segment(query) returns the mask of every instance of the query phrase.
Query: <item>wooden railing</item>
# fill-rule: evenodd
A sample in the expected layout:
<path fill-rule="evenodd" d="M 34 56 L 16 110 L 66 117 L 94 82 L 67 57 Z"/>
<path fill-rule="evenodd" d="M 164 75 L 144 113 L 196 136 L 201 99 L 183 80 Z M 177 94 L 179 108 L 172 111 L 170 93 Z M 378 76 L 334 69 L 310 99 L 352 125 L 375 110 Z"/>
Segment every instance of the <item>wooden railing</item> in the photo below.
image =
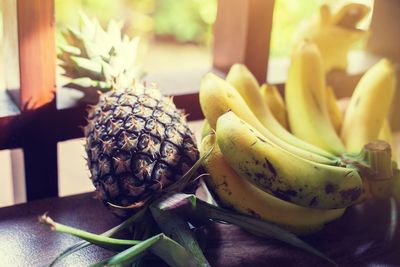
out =
<path fill-rule="evenodd" d="M 17 63 L 3 62 L 4 66 L 19 65 L 16 75 L 20 79 L 18 88 L 8 88 L 7 93 L 0 91 L 0 149 L 23 148 L 23 157 L 13 154 L 12 160 L 14 178 L 22 173 L 26 186 L 26 197 L 28 201 L 58 195 L 57 174 L 57 142 L 83 136 L 81 128 L 85 123 L 86 108 L 84 104 L 75 102 L 68 98 L 68 93 L 62 94 L 56 90 L 55 71 L 56 66 L 54 0 L 8 0 L 2 2 L 4 18 L 5 34 L 4 40 L 10 44 L 16 39 L 19 57 Z M 217 20 L 215 26 L 214 69 L 224 72 L 234 63 L 239 62 L 246 64 L 260 82 L 266 82 L 274 0 L 219 0 Z M 368 46 L 372 51 L 387 55 L 400 62 L 399 44 L 383 42 L 381 38 L 399 38 L 400 34 L 398 24 L 383 23 L 382 16 L 389 21 L 399 17 L 395 15 L 400 13 L 400 3 L 395 1 L 380 0 L 375 3 L 376 8 L 371 27 L 377 33 L 372 35 Z M 174 99 L 177 106 L 186 110 L 189 120 L 197 120 L 202 118 L 197 92 L 198 84 L 193 82 L 186 92 L 177 90 Z M 350 95 L 355 83 L 360 79 L 360 74 L 349 75 L 343 72 L 334 74 L 328 79 L 340 95 Z M 17 24 L 17 38 L 11 35 L 16 33 L 10 29 Z M 400 103 L 399 91 L 396 102 Z M 399 129 L 399 123 L 392 123 Z M 176 79 L 186 79 L 177 75 Z M 394 113 L 399 114 L 399 106 Z M 204 74 L 199 72 L 199 77 Z"/>

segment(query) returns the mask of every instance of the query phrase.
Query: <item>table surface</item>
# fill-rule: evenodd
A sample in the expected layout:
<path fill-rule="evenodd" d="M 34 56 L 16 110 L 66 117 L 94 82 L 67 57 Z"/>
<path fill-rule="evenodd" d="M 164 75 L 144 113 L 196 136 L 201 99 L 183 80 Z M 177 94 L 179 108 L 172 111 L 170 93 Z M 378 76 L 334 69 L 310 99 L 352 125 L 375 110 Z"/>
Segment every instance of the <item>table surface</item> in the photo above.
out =
<path fill-rule="evenodd" d="M 59 222 L 93 232 L 100 233 L 120 223 L 103 205 L 93 198 L 92 192 L 68 197 L 46 199 L 0 209 L 0 266 L 47 266 L 62 250 L 75 243 L 79 239 L 66 235 L 52 232 L 46 227 L 38 223 L 37 217 L 47 211 L 52 218 Z M 395 238 L 391 243 L 385 242 L 385 235 L 389 220 L 389 201 L 371 201 L 348 209 L 342 218 L 328 225 L 318 233 L 303 239 L 333 259 L 341 266 L 400 266 L 400 229 L 396 231 Z M 205 254 L 212 266 L 331 266 L 325 262 L 314 256 L 287 245 L 277 240 L 257 238 L 233 225 L 212 223 L 197 233 L 206 239 Z M 86 266 L 112 255 L 108 251 L 94 246 L 90 246 L 60 261 L 57 266 Z M 164 266 L 161 262 L 150 266 Z"/>

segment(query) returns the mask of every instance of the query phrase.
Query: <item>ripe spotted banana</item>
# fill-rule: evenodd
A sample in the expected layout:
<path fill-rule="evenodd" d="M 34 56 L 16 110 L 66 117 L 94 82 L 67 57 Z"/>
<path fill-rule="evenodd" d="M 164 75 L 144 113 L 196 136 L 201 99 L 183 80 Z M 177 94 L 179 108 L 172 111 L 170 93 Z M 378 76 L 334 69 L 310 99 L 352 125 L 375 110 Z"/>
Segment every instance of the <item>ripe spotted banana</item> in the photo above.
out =
<path fill-rule="evenodd" d="M 387 117 L 394 94 L 396 86 L 396 78 L 393 64 L 388 59 L 382 59 L 365 73 L 357 85 L 350 100 L 350 102 L 345 114 L 341 132 L 341 137 L 348 151 L 353 152 L 357 152 L 366 144 L 378 138 L 379 133 L 382 127 L 384 121 Z"/>
<path fill-rule="evenodd" d="M 338 209 L 326 210 L 302 207 L 280 199 L 273 196 L 261 190 L 242 177 L 238 176 L 225 160 L 218 146 L 215 142 L 215 134 L 205 136 L 201 143 L 200 150 L 200 154 L 205 154 L 213 145 L 214 148 L 211 154 L 204 160 L 204 165 L 210 176 L 206 178 L 206 183 L 218 200 L 219 204 L 233 209 L 241 213 L 260 218 L 267 221 L 277 224 L 296 234 L 303 235 L 311 233 L 320 230 L 325 223 L 341 217 L 345 209 Z"/>
<path fill-rule="evenodd" d="M 250 125 L 242 120 L 232 112 L 227 112 L 218 119 L 216 129 L 217 142 L 226 160 L 230 165 L 240 176 L 244 177 L 265 191 L 270 193 L 277 197 L 301 206 L 327 209 L 348 207 L 354 203 L 362 193 L 363 187 L 362 180 L 358 172 L 354 169 L 325 165 L 308 160 L 295 155 L 281 148 Z"/>
<path fill-rule="evenodd" d="M 369 8 L 365 5 L 357 3 L 349 3 L 351 4 L 342 5 L 339 9 L 332 11 L 328 5 L 324 4 L 320 6 L 319 14 L 318 14 L 311 19 L 298 30 L 293 43 L 296 45 L 303 40 L 307 39 L 316 43 L 320 50 L 324 59 L 324 69 L 326 73 L 333 69 L 346 69 L 348 64 L 347 55 L 349 51 L 354 45 L 356 43 L 368 36 L 368 32 L 357 28 L 357 24 L 369 13 Z"/>
<path fill-rule="evenodd" d="M 288 74 L 288 78 L 285 89 L 285 98 L 291 130 L 294 135 L 310 143 L 336 155 L 342 155 L 345 151 L 344 146 L 335 130 L 330 118 L 327 103 L 327 93 L 325 79 L 325 74 L 323 71 L 323 62 L 321 54 L 315 44 L 309 41 L 305 41 L 300 43 L 292 55 L 292 59 Z"/>
<path fill-rule="evenodd" d="M 291 152 L 292 153 L 304 158 L 325 164 L 334 165 L 339 164 L 340 159 L 333 157 L 329 158 L 303 149 L 288 143 L 275 135 L 261 124 L 260 122 L 252 112 L 240 94 L 228 83 L 226 81 L 211 73 L 207 73 L 203 78 L 201 84 L 199 93 L 200 103 L 203 113 L 212 128 L 215 129 L 217 120 L 220 116 L 230 110 L 236 113 L 235 114 L 248 123 L 279 146 Z"/>
<path fill-rule="evenodd" d="M 232 85 L 239 93 L 245 101 L 251 110 L 262 124 L 266 128 L 272 133 L 284 141 L 292 145 L 319 155 L 329 157 L 333 156 L 327 152 L 298 138 L 284 128 L 275 118 L 262 98 L 259 85 L 256 79 L 253 75 L 244 65 L 238 64 L 234 64 L 231 68 L 227 76 L 226 81 Z"/>
<path fill-rule="evenodd" d="M 260 89 L 262 99 L 266 104 L 269 108 L 272 114 L 281 125 L 287 130 L 289 130 L 289 126 L 287 118 L 287 113 L 285 104 L 283 99 L 276 86 L 271 85 L 263 84 Z"/>

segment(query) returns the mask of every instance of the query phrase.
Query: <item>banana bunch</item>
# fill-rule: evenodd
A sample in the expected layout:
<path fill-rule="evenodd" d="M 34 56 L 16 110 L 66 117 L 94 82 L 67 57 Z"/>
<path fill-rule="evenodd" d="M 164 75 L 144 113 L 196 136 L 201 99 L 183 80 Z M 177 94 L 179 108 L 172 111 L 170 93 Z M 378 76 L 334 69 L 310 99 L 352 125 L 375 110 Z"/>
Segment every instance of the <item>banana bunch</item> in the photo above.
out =
<path fill-rule="evenodd" d="M 392 157 L 391 133 L 387 118 L 396 86 L 394 66 L 387 59 L 383 59 L 367 71 L 358 84 L 344 111 L 343 104 L 337 101 L 333 89 L 326 84 L 326 72 L 333 68 L 345 68 L 347 63 L 347 52 L 353 43 L 367 33 L 354 28 L 369 10 L 365 5 L 350 3 L 332 12 L 326 4 L 321 7 L 319 16 L 308 25 L 308 29 L 293 49 L 283 98 L 276 87 L 266 84 L 260 85 L 252 74 L 244 65 L 234 64 L 224 79 L 210 73 L 203 77 L 199 92 L 200 104 L 205 118 L 200 149 L 202 156 L 213 146 L 215 148 L 203 164 L 210 175 L 205 179 L 208 186 L 222 205 L 242 213 L 272 222 L 300 235 L 318 231 L 325 224 L 340 217 L 347 208 L 371 197 L 386 198 L 393 195 L 400 202 L 400 171 Z"/>
<path fill-rule="evenodd" d="M 319 230 L 325 223 L 341 217 L 346 207 L 356 202 L 364 190 L 362 180 L 356 170 L 340 166 L 340 157 L 306 142 L 289 132 L 275 117 L 268 104 L 272 101 L 281 102 L 275 112 L 283 112 L 287 118 L 286 109 L 278 97 L 272 97 L 268 100 L 264 91 L 247 68 L 241 65 L 234 65 L 225 80 L 211 73 L 203 77 L 199 93 L 201 106 L 206 119 L 202 134 L 200 153 L 204 154 L 213 145 L 214 151 L 205 161 L 205 167 L 210 175 L 206 180 L 208 185 L 217 197 L 220 203 L 237 211 L 275 223 L 297 234 L 306 234 Z"/>
<path fill-rule="evenodd" d="M 326 85 L 321 52 L 316 45 L 309 41 L 302 41 L 294 52 L 285 91 L 285 102 L 275 87 L 264 85 L 260 86 L 252 74 L 245 66 L 238 64 L 233 65 L 225 80 L 211 73 L 204 76 L 201 83 L 199 94 L 201 107 L 206 119 L 203 129 L 200 153 L 204 155 L 213 146 L 214 150 L 205 161 L 204 166 L 210 175 L 206 179 L 207 184 L 221 204 L 238 212 L 263 219 L 277 224 L 299 235 L 306 234 L 317 231 L 325 224 L 340 217 L 347 208 L 373 195 L 381 196 L 392 194 L 391 185 L 398 183 L 399 171 L 391 159 L 390 146 L 383 142 L 369 143 L 381 136 L 391 137 L 386 119 L 395 86 L 393 67 L 387 60 L 382 60 L 366 73 L 357 87 L 345 113 L 342 113 L 332 89 Z M 361 141 L 348 133 L 351 129 L 362 137 Z M 356 121 L 361 115 L 366 117 L 370 116 L 375 122 L 368 122 L 367 118 Z M 380 90 L 386 99 L 376 98 L 376 92 Z M 375 108 L 383 111 L 370 114 Z"/>
<path fill-rule="evenodd" d="M 293 42 L 295 48 L 300 41 L 305 40 L 309 40 L 315 43 L 319 48 L 324 59 L 324 71 L 328 72 L 333 69 L 346 69 L 348 64 L 347 55 L 350 49 L 359 41 L 365 39 L 368 35 L 368 31 L 357 28 L 357 26 L 362 19 L 366 17 L 370 10 L 369 6 L 359 3 L 353 3 L 347 1 L 343 2 L 336 8 L 332 8 L 326 4 L 321 5 L 318 14 L 302 25 L 295 35 Z"/>
<path fill-rule="evenodd" d="M 322 228 L 324 224 L 341 217 L 346 209 L 314 209 L 300 206 L 281 199 L 265 192 L 247 180 L 238 175 L 224 157 L 217 143 L 215 134 L 206 134 L 202 140 L 199 153 L 203 154 L 207 152 L 210 148 L 214 146 L 213 150 L 209 157 L 205 160 L 204 165 L 210 175 L 206 179 L 207 185 L 217 197 L 221 205 L 232 208 L 238 212 L 266 220 L 277 224 L 297 234 L 302 235 L 308 234 L 317 231 Z M 209 126 L 204 127 L 209 129 Z"/>

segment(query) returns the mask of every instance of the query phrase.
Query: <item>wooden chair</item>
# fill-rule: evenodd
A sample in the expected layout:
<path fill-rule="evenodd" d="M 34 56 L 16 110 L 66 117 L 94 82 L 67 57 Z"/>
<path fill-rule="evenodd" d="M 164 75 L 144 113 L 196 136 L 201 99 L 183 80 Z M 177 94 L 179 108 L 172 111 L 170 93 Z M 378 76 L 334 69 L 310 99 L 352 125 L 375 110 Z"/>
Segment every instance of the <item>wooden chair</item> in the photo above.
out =
<path fill-rule="evenodd" d="M 38 266 L 46 264 L 73 239 L 51 234 L 36 223 L 36 215 L 48 210 L 56 218 L 63 218 L 63 222 L 100 233 L 119 221 L 110 215 L 101 204 L 92 199 L 92 193 L 58 199 L 57 166 L 57 142 L 84 136 L 79 126 L 85 125 L 86 106 L 72 101 L 67 95 L 56 90 L 55 73 L 55 39 L 54 0 L 8 0 L 2 2 L 5 28 L 5 43 L 9 44 L 7 54 L 18 52 L 19 56 L 16 62 L 7 62 L 9 77 L 19 77 L 16 87 L 8 87 L 7 93 L 0 91 L 0 149 L 23 148 L 23 157 L 13 154 L 12 161 L 15 180 L 20 172 L 24 177 L 27 204 L 0 209 L 0 265 Z M 238 62 L 245 63 L 261 82 L 265 82 L 267 75 L 274 0 L 219 0 L 217 21 L 215 26 L 214 69 L 226 72 L 232 64 Z M 213 266 L 239 266 L 240 262 L 248 262 L 252 266 L 285 266 L 289 265 L 304 266 L 323 266 L 325 262 L 273 240 L 262 240 L 252 237 L 235 227 L 213 225 L 208 230 L 209 244 L 206 254 Z M 388 219 L 384 216 L 387 211 L 387 202 L 364 204 L 377 211 L 372 214 L 353 210 L 346 214 L 345 218 L 329 227 L 321 234 L 308 237 L 308 241 L 322 248 L 327 254 L 337 258 L 346 265 L 350 266 L 355 258 L 360 264 L 378 259 L 380 254 L 364 257 L 347 258 L 334 250 L 345 242 L 353 245 L 364 244 L 369 240 L 379 240 L 374 245 L 379 253 L 386 244 L 381 238 Z M 372 51 L 392 56 L 395 60 L 400 61 L 400 52 L 396 43 L 382 42 L 383 37 L 400 36 L 399 28 L 394 27 L 386 28 L 393 22 L 384 22 L 378 16 L 383 16 L 390 21 L 397 19 L 396 14 L 400 14 L 400 4 L 389 1 L 377 1 L 372 26 L 378 34 L 372 35 L 368 47 Z M 177 106 L 184 109 L 190 114 L 189 121 L 203 118 L 198 102 L 197 83 L 193 83 L 187 91 L 177 92 L 174 99 Z M 351 94 L 351 88 L 361 75 L 349 76 L 342 72 L 329 80 L 341 96 Z M 110 255 L 99 249 L 94 248 L 87 253 L 83 252 L 77 257 L 87 263 Z M 400 259 L 396 252 L 399 247 L 398 241 L 396 246 L 385 252 L 382 262 L 400 264 Z M 338 226 L 346 235 L 341 239 L 337 239 Z M 346 227 L 357 227 L 357 236 L 352 235 L 353 230 Z M 30 253 L 35 256 L 16 256 L 20 253 Z M 75 258 L 66 265 L 79 264 Z M 250 250 L 241 247 L 239 242 L 244 242 Z M 360 219 L 370 219 L 370 225 Z M 234 255 L 232 259 L 223 255 Z M 200 73 L 196 80 L 204 73 Z"/>

